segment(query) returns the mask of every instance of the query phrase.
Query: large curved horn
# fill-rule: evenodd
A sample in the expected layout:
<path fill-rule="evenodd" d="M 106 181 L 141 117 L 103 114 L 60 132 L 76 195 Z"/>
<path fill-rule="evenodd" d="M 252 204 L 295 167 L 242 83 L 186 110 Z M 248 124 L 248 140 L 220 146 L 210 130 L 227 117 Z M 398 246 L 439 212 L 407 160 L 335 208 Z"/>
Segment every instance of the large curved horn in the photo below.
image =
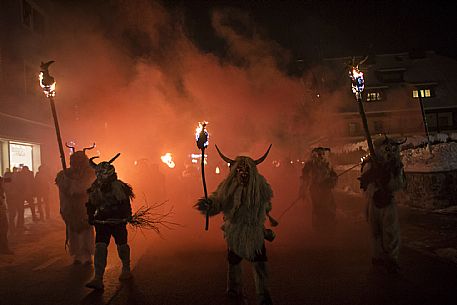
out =
<path fill-rule="evenodd" d="M 90 150 L 96 147 L 95 141 L 91 147 L 89 147 L 83 148 L 83 152 L 87 151 L 85 150 Z"/>
<path fill-rule="evenodd" d="M 75 147 L 74 146 L 70 146 L 67 142 L 65 142 L 65 146 L 71 149 L 72 151 L 73 154 L 75 151 Z"/>
<path fill-rule="evenodd" d="M 260 158 L 254 161 L 256 165 L 257 165 L 263 162 L 266 158 L 269 153 L 270 150 L 272 146 L 272 145 L 271 143 L 268 149 L 264 155 Z"/>
<path fill-rule="evenodd" d="M 117 153 L 112 159 L 107 162 L 110 163 L 110 164 L 116 160 L 120 155 L 120 153 Z"/>
<path fill-rule="evenodd" d="M 215 146 L 221 158 L 226 162 L 230 164 L 233 164 L 235 161 L 227 157 L 221 152 L 217 146 L 216 144 Z"/>
<path fill-rule="evenodd" d="M 89 163 L 91 167 L 95 169 L 97 166 L 97 164 L 92 160 L 100 157 L 98 156 L 94 156 L 93 158 L 92 156 L 89 160 Z"/>

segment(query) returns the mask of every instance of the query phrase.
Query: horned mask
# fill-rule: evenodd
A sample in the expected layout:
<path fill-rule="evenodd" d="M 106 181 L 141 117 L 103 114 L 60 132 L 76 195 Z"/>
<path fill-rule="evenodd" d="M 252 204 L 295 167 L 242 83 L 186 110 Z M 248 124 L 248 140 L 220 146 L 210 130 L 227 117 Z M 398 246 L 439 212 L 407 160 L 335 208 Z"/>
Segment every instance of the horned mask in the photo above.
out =
<path fill-rule="evenodd" d="M 70 157 L 70 167 L 73 168 L 84 168 L 88 167 L 89 161 L 88 157 L 86 155 L 86 150 L 90 150 L 96 147 L 94 142 L 92 146 L 86 147 L 79 151 L 76 151 L 76 149 L 74 145 L 70 145 L 67 143 L 65 143 L 66 147 L 70 148 L 72 152 L 71 156 Z"/>
<path fill-rule="evenodd" d="M 246 156 L 239 156 L 234 159 L 229 158 L 224 155 L 216 145 L 216 148 L 220 156 L 223 160 L 229 164 L 231 170 L 236 172 L 236 177 L 240 185 L 247 186 L 250 180 L 250 166 L 256 166 L 264 161 L 268 155 L 272 145 L 270 145 L 268 149 L 263 156 L 256 160 Z"/>
<path fill-rule="evenodd" d="M 390 138 L 386 135 L 377 139 L 373 142 L 375 149 L 376 156 L 380 161 L 389 162 L 401 159 L 400 158 L 400 145 L 404 144 L 407 139 L 406 137 L 400 141 Z"/>
<path fill-rule="evenodd" d="M 93 160 L 100 157 L 97 156 L 90 158 L 89 161 L 90 166 L 95 170 L 95 172 L 97 179 L 101 182 L 103 182 L 111 180 L 116 179 L 116 173 L 115 168 L 111 163 L 115 161 L 120 155 L 120 152 L 113 157 L 113 158 L 108 161 L 103 161 L 97 164 Z"/>

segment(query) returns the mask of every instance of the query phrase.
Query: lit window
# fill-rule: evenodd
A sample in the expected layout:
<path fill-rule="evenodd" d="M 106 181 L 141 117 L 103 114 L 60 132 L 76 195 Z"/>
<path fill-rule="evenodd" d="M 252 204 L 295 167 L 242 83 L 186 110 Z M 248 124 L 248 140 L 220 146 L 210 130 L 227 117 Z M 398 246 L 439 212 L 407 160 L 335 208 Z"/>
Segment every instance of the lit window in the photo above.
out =
<path fill-rule="evenodd" d="M 380 92 L 368 92 L 367 95 L 367 99 L 365 100 L 370 101 L 377 101 L 381 100 L 381 96 Z"/>
<path fill-rule="evenodd" d="M 413 90 L 413 98 L 417 98 L 419 97 L 418 95 L 420 91 L 420 96 L 428 98 L 428 97 L 432 97 L 432 90 L 430 89 L 422 89 L 418 90 Z"/>

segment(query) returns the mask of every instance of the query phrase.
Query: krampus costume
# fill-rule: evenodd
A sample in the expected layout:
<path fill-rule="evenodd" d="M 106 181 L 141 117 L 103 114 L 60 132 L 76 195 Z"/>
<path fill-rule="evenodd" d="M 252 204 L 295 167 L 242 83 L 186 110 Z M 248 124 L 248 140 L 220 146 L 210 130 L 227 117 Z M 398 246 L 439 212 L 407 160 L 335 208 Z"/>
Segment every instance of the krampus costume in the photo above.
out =
<path fill-rule="evenodd" d="M 405 177 L 401 160 L 399 146 L 405 142 L 398 142 L 385 136 L 374 141 L 375 157 L 371 156 L 365 160 L 362 166 L 362 174 L 360 178 L 361 188 L 363 190 L 367 200 L 367 218 L 370 225 L 373 244 L 373 253 L 372 262 L 374 266 L 384 266 L 390 273 L 396 273 L 399 271 L 398 260 L 400 240 L 398 217 L 397 208 L 395 202 L 394 193 L 405 187 Z"/>
<path fill-rule="evenodd" d="M 124 280 L 131 278 L 130 265 L 130 249 L 128 243 L 128 235 L 126 226 L 132 215 L 131 204 L 131 200 L 134 196 L 131 186 L 118 179 L 113 165 L 111 163 L 120 155 L 119 153 L 109 161 L 100 162 L 98 165 L 93 161 L 94 157 L 90 159 L 90 164 L 95 170 L 97 178 L 88 191 L 89 195 L 89 200 L 86 205 L 89 219 L 89 223 L 95 226 L 96 235 L 96 239 L 94 261 L 94 279 L 85 285 L 94 289 L 104 289 L 103 277 L 107 261 L 107 249 L 112 235 L 114 237 L 117 248 L 118 254 L 122 262 L 122 272 L 119 279 Z"/>
<path fill-rule="evenodd" d="M 74 257 L 74 263 L 79 264 L 83 263 L 87 264 L 91 264 L 91 257 L 94 252 L 94 233 L 92 227 L 88 224 L 85 204 L 88 199 L 87 190 L 95 179 L 95 175 L 94 171 L 89 165 L 89 160 L 84 152 L 89 148 L 85 148 L 81 151 L 74 151 L 74 147 L 72 147 L 73 153 L 70 158 L 70 167 L 64 171 L 60 171 L 57 175 L 55 181 L 59 189 L 60 207 L 60 213 L 66 225 L 66 242 L 69 246 L 69 254 Z"/>
<path fill-rule="evenodd" d="M 260 303 L 265 305 L 272 304 L 267 284 L 268 275 L 267 270 L 267 259 L 264 239 L 272 240 L 275 234 L 269 229 L 265 229 L 264 223 L 271 208 L 272 189 L 263 176 L 258 173 L 256 166 L 265 160 L 272 145 L 264 155 L 258 161 L 245 156 L 239 156 L 234 160 L 230 159 L 223 155 L 217 147 L 218 152 L 224 161 L 230 164 L 230 172 L 227 178 L 221 182 L 217 189 L 208 199 L 202 198 L 197 202 L 196 206 L 203 214 L 208 210 L 210 217 L 222 212 L 224 216 L 224 223 L 222 227 L 228 248 L 228 269 L 227 292 L 230 297 L 243 297 L 241 279 L 241 262 L 243 258 L 253 263 L 256 290 Z"/>
<path fill-rule="evenodd" d="M 336 208 L 332 190 L 336 186 L 337 180 L 337 175 L 331 166 L 326 156 L 326 152 L 330 152 L 330 148 L 317 147 L 312 150 L 311 158 L 305 164 L 302 171 L 300 190 L 300 197 L 304 199 L 309 192 L 312 206 L 312 225 L 315 230 L 319 231 L 332 232 L 335 226 L 336 212 Z"/>

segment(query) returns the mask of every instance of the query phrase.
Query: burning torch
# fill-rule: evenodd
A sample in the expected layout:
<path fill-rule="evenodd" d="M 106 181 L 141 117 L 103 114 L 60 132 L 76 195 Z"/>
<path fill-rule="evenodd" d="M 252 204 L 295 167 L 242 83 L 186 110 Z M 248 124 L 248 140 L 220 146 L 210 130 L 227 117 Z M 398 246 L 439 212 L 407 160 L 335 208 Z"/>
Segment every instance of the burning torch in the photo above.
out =
<path fill-rule="evenodd" d="M 206 129 L 206 125 L 209 123 L 205 121 L 201 122 L 199 122 L 199 124 L 196 130 L 196 135 L 195 133 L 197 147 L 201 150 L 202 154 L 201 155 L 201 164 L 202 180 L 204 191 L 205 199 L 208 199 L 206 182 L 205 177 L 204 166 L 204 162 L 205 150 L 209 143 L 208 141 L 209 137 L 209 135 Z M 208 210 L 206 211 L 206 215 L 205 230 L 207 231 L 209 227 L 209 211 Z"/>
<path fill-rule="evenodd" d="M 359 64 L 352 66 L 349 72 L 349 76 L 351 79 L 352 87 L 352 91 L 354 94 L 359 107 L 359 113 L 361 117 L 364 129 L 369 150 L 370 154 L 375 158 L 375 154 L 370 132 L 368 126 L 367 119 L 363 105 L 362 94 L 365 85 L 364 82 L 363 72 L 358 69 Z"/>
<path fill-rule="evenodd" d="M 55 127 L 58 145 L 59 147 L 61 162 L 64 171 L 66 167 L 65 155 L 62 143 L 56 109 L 54 101 L 54 98 L 56 94 L 56 83 L 54 78 L 50 75 L 48 70 L 50 65 L 56 61 L 50 61 L 45 63 L 41 62 L 40 68 L 39 81 L 45 95 L 49 100 Z"/>

